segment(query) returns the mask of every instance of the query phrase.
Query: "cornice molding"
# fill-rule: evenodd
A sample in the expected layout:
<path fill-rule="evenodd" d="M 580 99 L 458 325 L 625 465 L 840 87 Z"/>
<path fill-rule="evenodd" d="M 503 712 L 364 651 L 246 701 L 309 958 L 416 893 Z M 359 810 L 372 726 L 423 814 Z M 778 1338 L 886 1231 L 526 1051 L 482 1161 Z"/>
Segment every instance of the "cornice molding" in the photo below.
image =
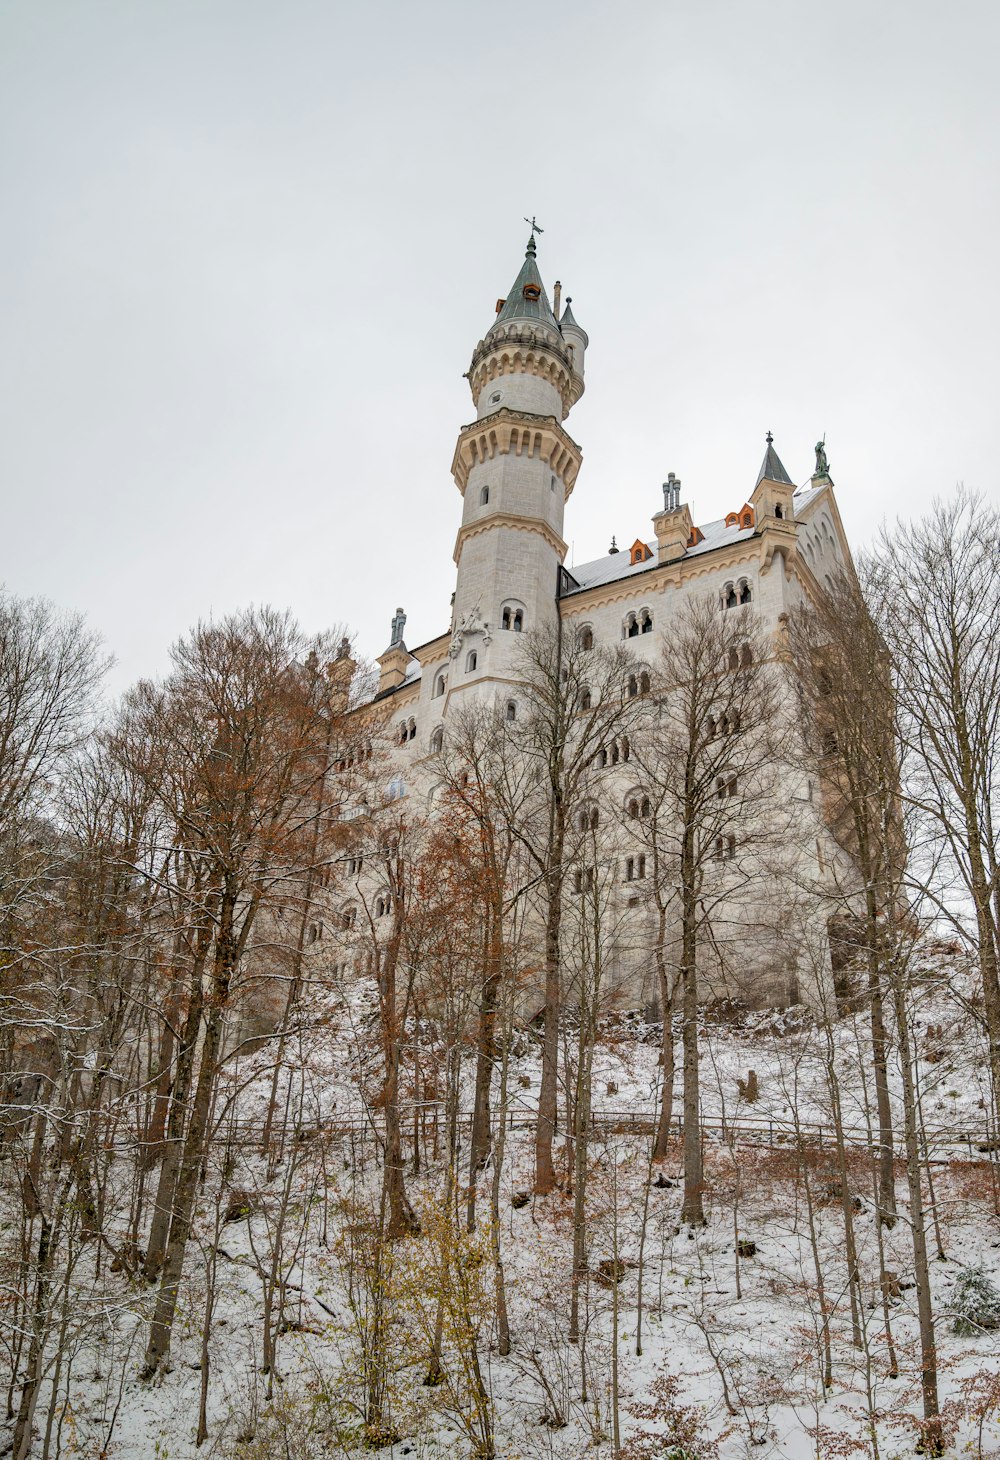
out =
<path fill-rule="evenodd" d="M 564 501 L 571 495 L 582 463 L 582 450 L 554 418 L 503 408 L 489 416 L 460 428 L 451 469 L 455 481 L 463 497 L 472 467 L 507 454 L 540 458 L 564 483 Z"/>
<path fill-rule="evenodd" d="M 481 341 L 474 352 L 467 376 L 475 400 L 490 382 L 505 375 L 528 373 L 546 380 L 559 391 L 564 419 L 583 393 L 585 386 L 582 377 L 575 372 L 571 353 L 565 346 L 561 347 L 535 330 L 515 330 L 491 341 Z"/>
<path fill-rule="evenodd" d="M 495 528 L 505 528 L 536 533 L 544 538 L 562 562 L 567 551 L 567 544 L 544 519 L 502 512 L 496 512 L 476 521 L 462 526 L 457 534 L 453 557 L 457 565 L 464 544 L 467 540 L 489 532 Z"/>

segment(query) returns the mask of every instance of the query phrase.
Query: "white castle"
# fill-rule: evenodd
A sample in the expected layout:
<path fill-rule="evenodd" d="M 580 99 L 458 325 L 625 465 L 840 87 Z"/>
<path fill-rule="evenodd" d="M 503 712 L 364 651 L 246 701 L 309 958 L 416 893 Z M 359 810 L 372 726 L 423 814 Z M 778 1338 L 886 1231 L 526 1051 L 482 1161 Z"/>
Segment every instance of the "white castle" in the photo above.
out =
<path fill-rule="evenodd" d="M 376 703 L 388 719 L 394 751 L 393 783 L 399 795 L 415 793 L 424 779 L 420 768 L 441 749 L 449 717 L 474 697 L 498 699 L 516 711 L 518 633 L 557 628 L 585 647 L 626 640 L 637 661 L 653 667 L 672 619 L 686 598 L 713 594 L 722 613 L 751 603 L 759 629 L 776 634 L 789 611 L 823 593 L 851 560 L 822 443 L 816 447 L 816 472 L 805 485 L 796 488 L 778 457 L 771 435 L 752 490 L 733 493 L 733 509 L 721 519 L 696 525 L 673 472 L 663 487 L 663 507 L 652 518 L 653 536 L 589 563 L 565 567 L 564 511 L 581 469 L 581 450 L 565 428 L 569 414 L 584 392 L 587 337 L 556 283 L 551 306 L 537 266 L 534 227 L 523 263 L 506 298 L 498 301 L 495 321 L 474 349 L 468 375 L 476 419 L 460 429 L 451 471 L 462 498 L 462 516 L 454 551 L 457 573 L 451 625 L 440 636 L 410 651 L 403 641 L 405 616 L 400 608 L 393 619 L 391 643 L 378 660 L 380 672 Z M 793 798 L 803 803 L 794 834 L 803 856 L 823 864 L 837 856 L 811 785 Z M 776 974 L 774 965 L 754 996 L 778 1003 L 810 996 L 806 985 L 824 972 L 787 956 Z M 617 975 L 634 1003 L 656 999 L 643 965 L 644 935 L 616 940 Z M 621 883 L 637 883 L 636 860 L 622 864 Z M 622 890 L 630 905 L 639 905 L 634 884 Z"/>

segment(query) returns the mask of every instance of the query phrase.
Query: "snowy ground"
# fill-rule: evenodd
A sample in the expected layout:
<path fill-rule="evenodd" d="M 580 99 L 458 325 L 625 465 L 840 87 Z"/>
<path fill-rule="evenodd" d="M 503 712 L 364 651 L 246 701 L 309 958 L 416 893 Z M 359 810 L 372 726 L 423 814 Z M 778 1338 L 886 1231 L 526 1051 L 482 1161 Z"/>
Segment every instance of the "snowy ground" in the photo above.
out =
<path fill-rule="evenodd" d="M 821 1313 L 803 1186 L 790 1145 L 711 1136 L 707 1143 L 708 1227 L 697 1233 L 678 1229 L 680 1164 L 675 1153 L 648 1192 L 648 1140 L 605 1124 L 592 1137 L 589 1205 L 591 1274 L 617 1250 L 625 1272 L 618 1286 L 593 1280 L 583 1288 L 583 1344 L 566 1343 L 573 1199 L 562 1192 L 515 1207 L 511 1198 L 531 1188 L 531 1131 L 517 1123 L 509 1134 L 499 1211 L 514 1349 L 499 1357 L 490 1294 L 481 1295 L 481 1364 L 492 1399 L 498 1456 L 612 1455 L 612 1309 L 617 1302 L 619 1397 L 622 1441 L 660 1423 L 635 1415 L 663 1373 L 680 1378 L 679 1403 L 697 1405 L 705 1437 L 717 1437 L 722 1460 L 753 1454 L 794 1459 L 852 1453 L 889 1457 L 915 1453 L 909 1415 L 919 1411 L 917 1339 L 906 1185 L 901 1166 L 896 1187 L 901 1219 L 885 1236 L 885 1267 L 899 1275 L 889 1314 L 901 1377 L 890 1379 L 868 1163 L 859 1147 L 850 1171 L 863 1286 L 864 1346 L 852 1347 L 841 1204 L 829 1194 L 833 1165 L 818 1148 L 809 1166 L 816 1210 L 816 1241 L 831 1317 L 834 1384 L 824 1395 L 818 1366 Z M 67 1340 L 70 1404 L 62 1417 L 62 1453 L 135 1460 L 209 1454 L 346 1455 L 358 1441 L 359 1333 L 366 1305 L 350 1287 L 352 1241 L 379 1180 L 372 1142 L 347 1134 L 301 1142 L 272 1170 L 250 1141 L 218 1149 L 189 1257 L 170 1373 L 152 1387 L 137 1378 L 149 1292 L 119 1275 L 79 1273 L 78 1341 Z M 980 1036 L 959 995 L 969 992 L 959 965 L 941 960 L 928 987 L 918 1013 L 924 1120 L 941 1135 L 929 1143 L 936 1222 L 931 1228 L 932 1273 L 943 1399 L 964 1409 L 954 1454 L 976 1439 L 969 1388 L 1000 1370 L 1000 1334 L 956 1338 L 948 1314 L 956 1274 L 979 1263 L 1000 1283 L 1000 1243 L 995 1170 L 955 1134 L 983 1130 L 985 1083 Z M 738 1026 L 705 1025 L 703 1114 L 725 1120 L 831 1125 L 822 1040 L 808 1019 L 756 1014 Z M 472 1455 L 463 1386 L 427 1388 L 428 1304 L 419 1294 L 438 1257 L 433 1235 L 398 1243 L 390 1386 L 397 1439 L 386 1456 Z M 291 1088 L 310 1117 L 329 1118 L 362 1109 L 361 1088 L 372 1053 L 361 992 L 300 1046 L 291 1064 Z M 608 1031 L 594 1058 L 594 1106 L 604 1112 L 652 1110 L 657 1083 L 657 1047 L 649 1032 L 621 1023 Z M 307 1410 L 315 1433 L 298 1447 L 262 1449 L 268 1411 L 260 1368 L 261 1272 L 271 1261 L 277 1213 L 284 1198 L 291 1216 L 280 1264 L 288 1283 L 271 1406 L 289 1433 Z M 835 1060 L 849 1100 L 844 1118 L 862 1134 L 869 1067 L 862 1014 L 837 1026 Z M 217 1295 L 210 1343 L 209 1440 L 195 1451 L 206 1259 L 217 1248 Z M 443 1180 L 428 1128 L 420 1175 L 408 1178 L 411 1196 L 432 1232 Z M 514 1108 L 529 1115 L 539 1079 L 537 1052 L 529 1048 L 511 1067 Z M 260 1118 L 269 1085 L 261 1078 L 244 1086 L 236 1106 L 242 1123 Z M 222 1223 L 215 1191 L 250 1192 L 253 1215 Z M 1000 1455 L 1000 1425 L 994 1415 L 985 1424 L 982 1455 Z M 739 1101 L 737 1081 L 756 1070 L 760 1095 L 751 1107 Z M 640 1242 L 644 1224 L 642 1354 L 637 1356 Z M 755 1255 L 737 1261 L 736 1240 L 755 1243 Z M 257 1428 L 257 1449 L 235 1443 Z"/>

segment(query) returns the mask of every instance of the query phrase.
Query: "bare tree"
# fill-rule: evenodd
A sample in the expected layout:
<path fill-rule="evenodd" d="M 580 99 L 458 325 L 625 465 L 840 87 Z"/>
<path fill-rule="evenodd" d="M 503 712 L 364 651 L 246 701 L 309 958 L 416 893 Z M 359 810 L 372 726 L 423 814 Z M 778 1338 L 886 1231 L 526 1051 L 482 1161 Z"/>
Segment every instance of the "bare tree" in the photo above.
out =
<path fill-rule="evenodd" d="M 522 759 L 534 781 L 534 795 L 524 814 L 512 822 L 527 857 L 534 863 L 539 888 L 544 946 L 544 989 L 542 1067 L 535 1144 L 535 1188 L 539 1194 L 551 1191 L 557 1182 L 552 1151 L 557 1119 L 559 1037 L 563 968 L 561 937 L 565 893 L 573 838 L 573 814 L 586 794 L 594 761 L 600 752 L 629 755 L 629 733 L 637 719 L 637 700 L 628 697 L 628 680 L 636 665 L 624 647 L 586 648 L 579 641 L 565 639 L 561 627 L 555 633 L 525 634 L 517 672 L 521 687 L 515 719 L 506 725 L 508 755 Z"/>
<path fill-rule="evenodd" d="M 884 529 L 873 556 L 862 565 L 868 601 L 893 660 L 903 754 L 904 793 L 919 818 L 921 851 L 927 836 L 931 847 L 914 863 L 924 894 L 933 897 L 937 912 L 975 942 L 983 985 L 996 1123 L 1000 1128 L 1000 598 L 995 590 L 1000 569 L 1000 513 L 980 497 L 961 488 L 947 501 L 938 502 L 925 520 Z"/>
<path fill-rule="evenodd" d="M 675 616 L 661 656 L 655 692 L 645 703 L 646 715 L 636 742 L 636 766 L 643 779 L 639 794 L 625 809 L 628 824 L 646 847 L 656 920 L 654 945 L 663 1018 L 663 1087 L 656 1151 L 665 1154 L 670 1122 L 673 1069 L 672 1011 L 675 985 L 681 989 L 683 1029 L 684 1150 L 684 1222 L 703 1224 L 698 1011 L 704 988 L 699 975 L 711 955 L 725 974 L 724 948 L 740 924 L 740 940 L 752 940 L 751 915 L 741 894 L 761 866 L 762 851 L 776 841 L 772 776 L 775 754 L 776 687 L 770 647 L 748 607 L 724 612 L 715 597 L 692 598 Z"/>
<path fill-rule="evenodd" d="M 192 971 L 183 1061 L 174 1088 L 176 1175 L 159 1205 L 170 1212 L 159 1289 L 143 1371 L 152 1376 L 167 1356 L 186 1246 L 191 1233 L 197 1177 L 210 1134 L 210 1119 L 234 991 L 259 911 L 283 884 L 300 878 L 314 853 L 315 786 L 327 775 L 329 697 L 325 678 L 308 665 L 303 637 L 288 617 L 265 609 L 249 611 L 197 629 L 173 648 L 174 671 L 163 686 L 140 684 L 131 701 L 135 732 L 129 745 L 142 775 L 170 817 L 172 838 L 162 851 L 174 894 L 184 909 Z"/>
<path fill-rule="evenodd" d="M 900 803 L 899 763 L 892 664 L 855 578 L 842 572 L 827 593 L 792 617 L 788 634 L 790 674 L 803 712 L 804 744 L 810 770 L 820 787 L 825 823 L 845 855 L 839 867 L 832 867 L 823 884 L 837 901 L 835 915 L 841 946 L 848 959 L 863 969 L 869 1014 L 879 1133 L 879 1215 L 888 1227 L 896 1221 L 893 1166 L 893 1135 L 888 1076 L 884 992 L 886 974 L 894 955 L 891 927 L 899 911 L 899 889 L 906 858 Z"/>

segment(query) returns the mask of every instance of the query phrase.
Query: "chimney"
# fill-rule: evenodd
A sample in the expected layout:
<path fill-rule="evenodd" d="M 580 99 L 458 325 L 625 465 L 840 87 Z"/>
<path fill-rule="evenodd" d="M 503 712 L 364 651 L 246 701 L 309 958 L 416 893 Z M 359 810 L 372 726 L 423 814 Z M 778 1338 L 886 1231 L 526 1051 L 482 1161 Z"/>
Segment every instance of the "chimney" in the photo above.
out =
<path fill-rule="evenodd" d="M 561 289 L 562 291 L 561 281 L 557 280 L 554 285 L 553 296 L 553 312 L 557 323 L 560 315 L 561 303 Z"/>

